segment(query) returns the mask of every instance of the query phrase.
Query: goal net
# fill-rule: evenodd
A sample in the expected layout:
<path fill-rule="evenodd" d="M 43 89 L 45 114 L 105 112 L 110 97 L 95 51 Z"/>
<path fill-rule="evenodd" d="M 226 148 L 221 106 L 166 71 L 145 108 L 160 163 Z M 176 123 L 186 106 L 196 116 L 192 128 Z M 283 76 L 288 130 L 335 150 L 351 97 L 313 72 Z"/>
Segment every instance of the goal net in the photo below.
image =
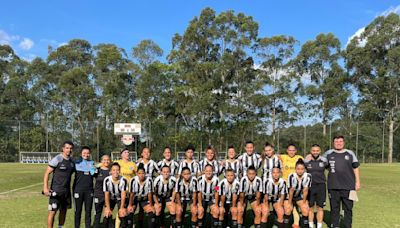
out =
<path fill-rule="evenodd" d="M 45 164 L 49 162 L 52 158 L 61 153 L 59 152 L 19 152 L 19 162 L 22 163 L 28 163 L 35 164 L 33 163 L 41 164 Z"/>

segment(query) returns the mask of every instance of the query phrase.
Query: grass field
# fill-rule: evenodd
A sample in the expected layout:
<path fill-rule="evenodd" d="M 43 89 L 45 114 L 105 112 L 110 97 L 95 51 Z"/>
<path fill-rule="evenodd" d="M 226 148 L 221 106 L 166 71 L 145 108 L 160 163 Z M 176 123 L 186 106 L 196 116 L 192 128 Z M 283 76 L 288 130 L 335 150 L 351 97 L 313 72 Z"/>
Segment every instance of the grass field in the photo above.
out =
<path fill-rule="evenodd" d="M 9 163 L 0 163 L 0 227 L 45 227 L 46 223 L 47 209 L 47 205 L 48 199 L 41 195 L 43 175 L 46 165 Z M 369 227 L 400 227 L 400 164 L 389 165 L 373 164 L 366 164 L 361 166 L 361 173 L 362 189 L 359 193 L 359 197 L 360 201 L 355 204 L 353 226 L 362 228 Z M 73 210 L 68 210 L 66 227 L 73 227 Z M 329 210 L 329 206 L 325 209 Z M 328 220 L 330 216 L 326 216 Z M 323 227 L 327 227 L 325 223 Z"/>

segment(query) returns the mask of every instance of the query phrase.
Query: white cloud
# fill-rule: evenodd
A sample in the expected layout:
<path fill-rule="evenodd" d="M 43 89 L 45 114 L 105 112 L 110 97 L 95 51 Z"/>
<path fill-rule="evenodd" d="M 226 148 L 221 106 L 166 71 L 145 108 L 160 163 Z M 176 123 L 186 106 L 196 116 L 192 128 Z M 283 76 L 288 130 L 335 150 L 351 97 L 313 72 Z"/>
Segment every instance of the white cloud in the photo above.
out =
<path fill-rule="evenodd" d="M 29 50 L 34 46 L 34 42 L 31 39 L 27 38 L 23 38 L 23 40 L 19 43 L 19 47 L 24 50 Z"/>
<path fill-rule="evenodd" d="M 14 41 L 16 41 L 20 39 L 20 37 L 16 35 L 11 35 L 6 32 L 2 30 L 0 30 L 0 44 L 1 44 L 5 45 L 3 44 L 12 45 L 10 44 Z"/>
<path fill-rule="evenodd" d="M 400 5 L 396 5 L 398 6 L 392 6 L 390 7 L 386 10 L 382 12 L 377 14 L 376 17 L 381 16 L 386 16 L 392 13 L 400 14 Z M 365 28 L 366 27 L 361 27 L 363 28 L 359 28 L 354 34 L 349 37 L 346 46 L 347 46 L 353 38 L 359 38 L 362 33 L 364 32 Z M 360 46 L 365 46 L 365 45 L 367 41 L 366 39 L 363 39 L 359 41 Z"/>

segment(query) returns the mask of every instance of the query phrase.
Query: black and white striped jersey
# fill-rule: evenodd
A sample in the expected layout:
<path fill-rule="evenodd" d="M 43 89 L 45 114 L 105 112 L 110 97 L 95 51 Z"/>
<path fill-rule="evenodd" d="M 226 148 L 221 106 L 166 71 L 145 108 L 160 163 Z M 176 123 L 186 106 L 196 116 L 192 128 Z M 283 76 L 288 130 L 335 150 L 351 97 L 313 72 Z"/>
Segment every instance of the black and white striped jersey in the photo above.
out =
<path fill-rule="evenodd" d="M 198 183 L 196 178 L 192 176 L 188 183 L 183 180 L 183 178 L 179 178 L 176 185 L 175 190 L 176 193 L 180 193 L 179 194 L 181 198 L 181 201 L 187 201 L 192 200 L 193 194 L 198 192 Z"/>
<path fill-rule="evenodd" d="M 170 176 L 175 176 L 178 172 L 179 167 L 179 163 L 177 161 L 173 160 L 167 161 L 169 160 L 164 159 L 162 160 L 157 163 L 159 170 L 160 174 L 161 172 L 162 167 L 167 166 L 171 167 L 170 168 Z"/>
<path fill-rule="evenodd" d="M 312 179 L 311 174 L 310 174 L 306 172 L 300 177 L 295 173 L 290 174 L 288 178 L 288 182 L 287 187 L 288 185 L 288 190 L 292 188 L 294 189 L 294 193 L 293 197 L 297 197 L 300 196 L 305 188 L 310 188 L 311 186 Z"/>
<path fill-rule="evenodd" d="M 233 199 L 233 195 L 238 195 L 239 187 L 239 182 L 236 178 L 232 183 L 229 183 L 227 179 L 223 179 L 219 184 L 219 195 L 221 196 L 225 196 L 225 203 L 230 204 L 231 204 Z"/>
<path fill-rule="evenodd" d="M 236 179 L 240 180 L 240 179 L 242 175 L 242 169 L 241 162 L 238 160 L 236 159 L 232 161 L 228 160 L 225 160 L 225 163 L 223 169 L 224 175 L 226 178 L 226 170 L 231 169 L 234 171 L 235 177 Z"/>
<path fill-rule="evenodd" d="M 141 184 L 138 176 L 136 176 L 130 180 L 130 192 L 133 193 L 135 198 L 140 201 L 143 200 L 147 200 L 148 198 L 148 194 L 153 192 L 153 182 L 151 178 L 147 177 L 145 179 Z"/>
<path fill-rule="evenodd" d="M 272 170 L 273 168 L 277 168 L 282 169 L 282 163 L 278 156 L 277 155 L 273 155 L 271 158 L 265 157 L 265 158 L 262 162 L 262 174 L 263 180 L 265 180 L 269 178 L 272 178 Z"/>
<path fill-rule="evenodd" d="M 240 161 L 242 169 L 243 169 L 243 177 L 247 175 L 247 170 L 250 166 L 254 166 L 257 171 L 260 167 L 261 163 L 261 159 L 260 155 L 255 152 L 251 155 L 247 155 L 249 154 L 245 153 L 239 156 L 238 159 Z"/>
<path fill-rule="evenodd" d="M 215 193 L 218 192 L 218 188 L 219 178 L 215 176 L 213 176 L 211 180 L 207 180 L 207 179 L 204 174 L 198 178 L 198 190 L 202 195 L 203 200 L 206 201 L 215 201 Z"/>
<path fill-rule="evenodd" d="M 200 173 L 201 171 L 202 175 L 205 169 L 206 165 L 212 165 L 213 167 L 213 175 L 218 177 L 221 172 L 221 169 L 219 164 L 218 161 L 214 160 L 210 161 L 206 158 L 205 158 L 199 162 Z"/>
<path fill-rule="evenodd" d="M 120 200 L 121 198 L 121 192 L 126 191 L 128 191 L 129 188 L 128 181 L 127 179 L 121 176 L 122 177 L 119 177 L 118 181 L 113 181 L 112 176 L 108 176 L 104 179 L 103 186 L 103 192 L 109 192 L 110 194 L 110 199 L 113 200 Z"/>
<path fill-rule="evenodd" d="M 253 197 L 255 196 L 257 192 L 262 192 L 263 190 L 263 185 L 262 180 L 260 177 L 256 176 L 254 180 L 252 181 L 249 180 L 247 176 L 244 176 L 241 180 L 239 186 L 239 193 L 244 193 L 245 196 L 249 198 Z"/>
<path fill-rule="evenodd" d="M 138 164 L 143 164 L 146 176 L 146 177 L 151 178 L 153 178 L 155 173 L 157 173 L 159 172 L 159 168 L 157 164 L 154 160 L 150 160 L 146 163 L 145 164 L 143 160 L 140 160 L 137 165 L 138 166 L 140 165 Z"/>
<path fill-rule="evenodd" d="M 189 162 L 185 159 L 181 161 L 179 167 L 178 174 L 181 175 L 182 171 L 182 170 L 184 167 L 188 167 L 191 172 L 192 175 L 197 176 L 197 175 L 200 171 L 199 167 L 199 163 L 194 160 L 193 160 L 190 162 Z"/>
<path fill-rule="evenodd" d="M 168 198 L 172 196 L 172 192 L 174 191 L 175 187 L 177 181 L 175 177 L 172 176 L 170 177 L 166 180 L 163 179 L 165 178 L 161 175 L 154 180 L 154 193 L 160 198 Z"/>
<path fill-rule="evenodd" d="M 285 180 L 282 178 L 280 178 L 276 183 L 272 178 L 268 178 L 263 180 L 263 193 L 267 195 L 269 200 L 270 200 L 273 202 L 275 202 L 279 200 L 281 196 L 281 195 L 285 195 L 288 193 L 287 190 L 287 186 Z"/>

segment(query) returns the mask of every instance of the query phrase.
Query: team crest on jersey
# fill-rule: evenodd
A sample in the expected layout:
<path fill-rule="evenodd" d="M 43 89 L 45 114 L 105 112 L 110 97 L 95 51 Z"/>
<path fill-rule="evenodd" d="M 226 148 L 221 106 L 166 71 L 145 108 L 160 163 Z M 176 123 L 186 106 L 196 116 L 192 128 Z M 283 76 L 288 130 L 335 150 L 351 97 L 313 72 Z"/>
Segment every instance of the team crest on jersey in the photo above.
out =
<path fill-rule="evenodd" d="M 347 155 L 345 155 L 345 160 L 349 160 L 349 156 Z"/>
<path fill-rule="evenodd" d="M 324 167 L 324 163 L 322 162 L 320 162 L 319 165 L 320 167 Z"/>

